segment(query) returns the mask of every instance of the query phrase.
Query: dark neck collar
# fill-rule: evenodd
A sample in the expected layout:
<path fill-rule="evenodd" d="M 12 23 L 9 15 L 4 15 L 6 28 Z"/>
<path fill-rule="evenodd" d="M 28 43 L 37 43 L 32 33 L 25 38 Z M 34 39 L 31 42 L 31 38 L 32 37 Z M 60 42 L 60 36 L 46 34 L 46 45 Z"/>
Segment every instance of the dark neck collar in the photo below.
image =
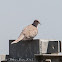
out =
<path fill-rule="evenodd" d="M 33 23 L 32 25 L 36 27 L 37 27 L 37 25 Z"/>

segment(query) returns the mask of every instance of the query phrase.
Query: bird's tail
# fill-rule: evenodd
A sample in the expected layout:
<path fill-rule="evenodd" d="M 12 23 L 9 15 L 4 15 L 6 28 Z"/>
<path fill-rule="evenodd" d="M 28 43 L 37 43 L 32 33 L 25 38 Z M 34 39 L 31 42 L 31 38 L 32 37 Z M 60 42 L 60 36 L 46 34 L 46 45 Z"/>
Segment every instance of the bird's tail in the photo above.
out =
<path fill-rule="evenodd" d="M 11 44 L 17 43 L 24 38 L 24 35 L 23 34 L 19 36 L 17 40 L 13 41 Z"/>

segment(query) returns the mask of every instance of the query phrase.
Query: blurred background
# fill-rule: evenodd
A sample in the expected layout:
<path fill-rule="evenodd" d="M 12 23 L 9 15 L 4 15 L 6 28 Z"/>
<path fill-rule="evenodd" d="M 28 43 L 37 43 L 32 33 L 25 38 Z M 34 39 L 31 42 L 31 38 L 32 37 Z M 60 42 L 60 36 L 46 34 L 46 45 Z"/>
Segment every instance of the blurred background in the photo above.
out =
<path fill-rule="evenodd" d="M 9 40 L 16 39 L 17 39 L 21 32 L 24 27 L 30 24 L 32 24 L 35 19 L 39 20 L 41 24 L 41 25 L 38 26 L 38 35 L 34 38 L 37 39 L 52 39 L 61 40 L 62 42 L 62 27 L 61 29 L 62 25 L 62 0 L 0 0 L 0 54 L 9 54 Z"/>

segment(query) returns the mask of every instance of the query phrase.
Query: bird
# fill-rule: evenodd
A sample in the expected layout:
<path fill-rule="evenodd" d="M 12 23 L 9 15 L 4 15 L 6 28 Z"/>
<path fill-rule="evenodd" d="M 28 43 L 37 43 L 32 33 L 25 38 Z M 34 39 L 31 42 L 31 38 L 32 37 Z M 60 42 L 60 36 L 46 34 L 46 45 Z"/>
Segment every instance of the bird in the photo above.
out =
<path fill-rule="evenodd" d="M 35 21 L 31 24 L 25 27 L 22 31 L 20 35 L 15 41 L 11 42 L 11 44 L 17 43 L 22 40 L 32 40 L 38 33 L 38 24 L 39 24 L 41 23 L 37 20 L 33 20 Z"/>

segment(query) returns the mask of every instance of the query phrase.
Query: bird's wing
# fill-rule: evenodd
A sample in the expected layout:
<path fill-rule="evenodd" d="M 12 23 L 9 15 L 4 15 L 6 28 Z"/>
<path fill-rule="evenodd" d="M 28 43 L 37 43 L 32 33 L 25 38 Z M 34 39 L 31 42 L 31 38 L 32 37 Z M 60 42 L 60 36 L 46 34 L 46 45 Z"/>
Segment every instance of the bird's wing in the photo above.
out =
<path fill-rule="evenodd" d="M 17 40 L 13 41 L 11 44 L 17 43 L 18 42 L 24 38 L 24 35 L 21 33 L 19 37 L 18 36 Z"/>
<path fill-rule="evenodd" d="M 32 25 L 29 25 L 25 28 L 24 29 L 22 32 L 25 36 L 25 37 L 30 38 L 34 38 L 37 34 L 38 32 L 37 28 Z"/>
<path fill-rule="evenodd" d="M 26 40 L 34 38 L 37 34 L 38 32 L 37 28 L 32 25 L 28 25 L 28 26 L 24 28 L 24 31 L 23 29 L 20 35 L 17 40 L 14 41 L 10 44 L 13 44 L 19 42 L 20 40 L 24 40 L 25 39 Z"/>

